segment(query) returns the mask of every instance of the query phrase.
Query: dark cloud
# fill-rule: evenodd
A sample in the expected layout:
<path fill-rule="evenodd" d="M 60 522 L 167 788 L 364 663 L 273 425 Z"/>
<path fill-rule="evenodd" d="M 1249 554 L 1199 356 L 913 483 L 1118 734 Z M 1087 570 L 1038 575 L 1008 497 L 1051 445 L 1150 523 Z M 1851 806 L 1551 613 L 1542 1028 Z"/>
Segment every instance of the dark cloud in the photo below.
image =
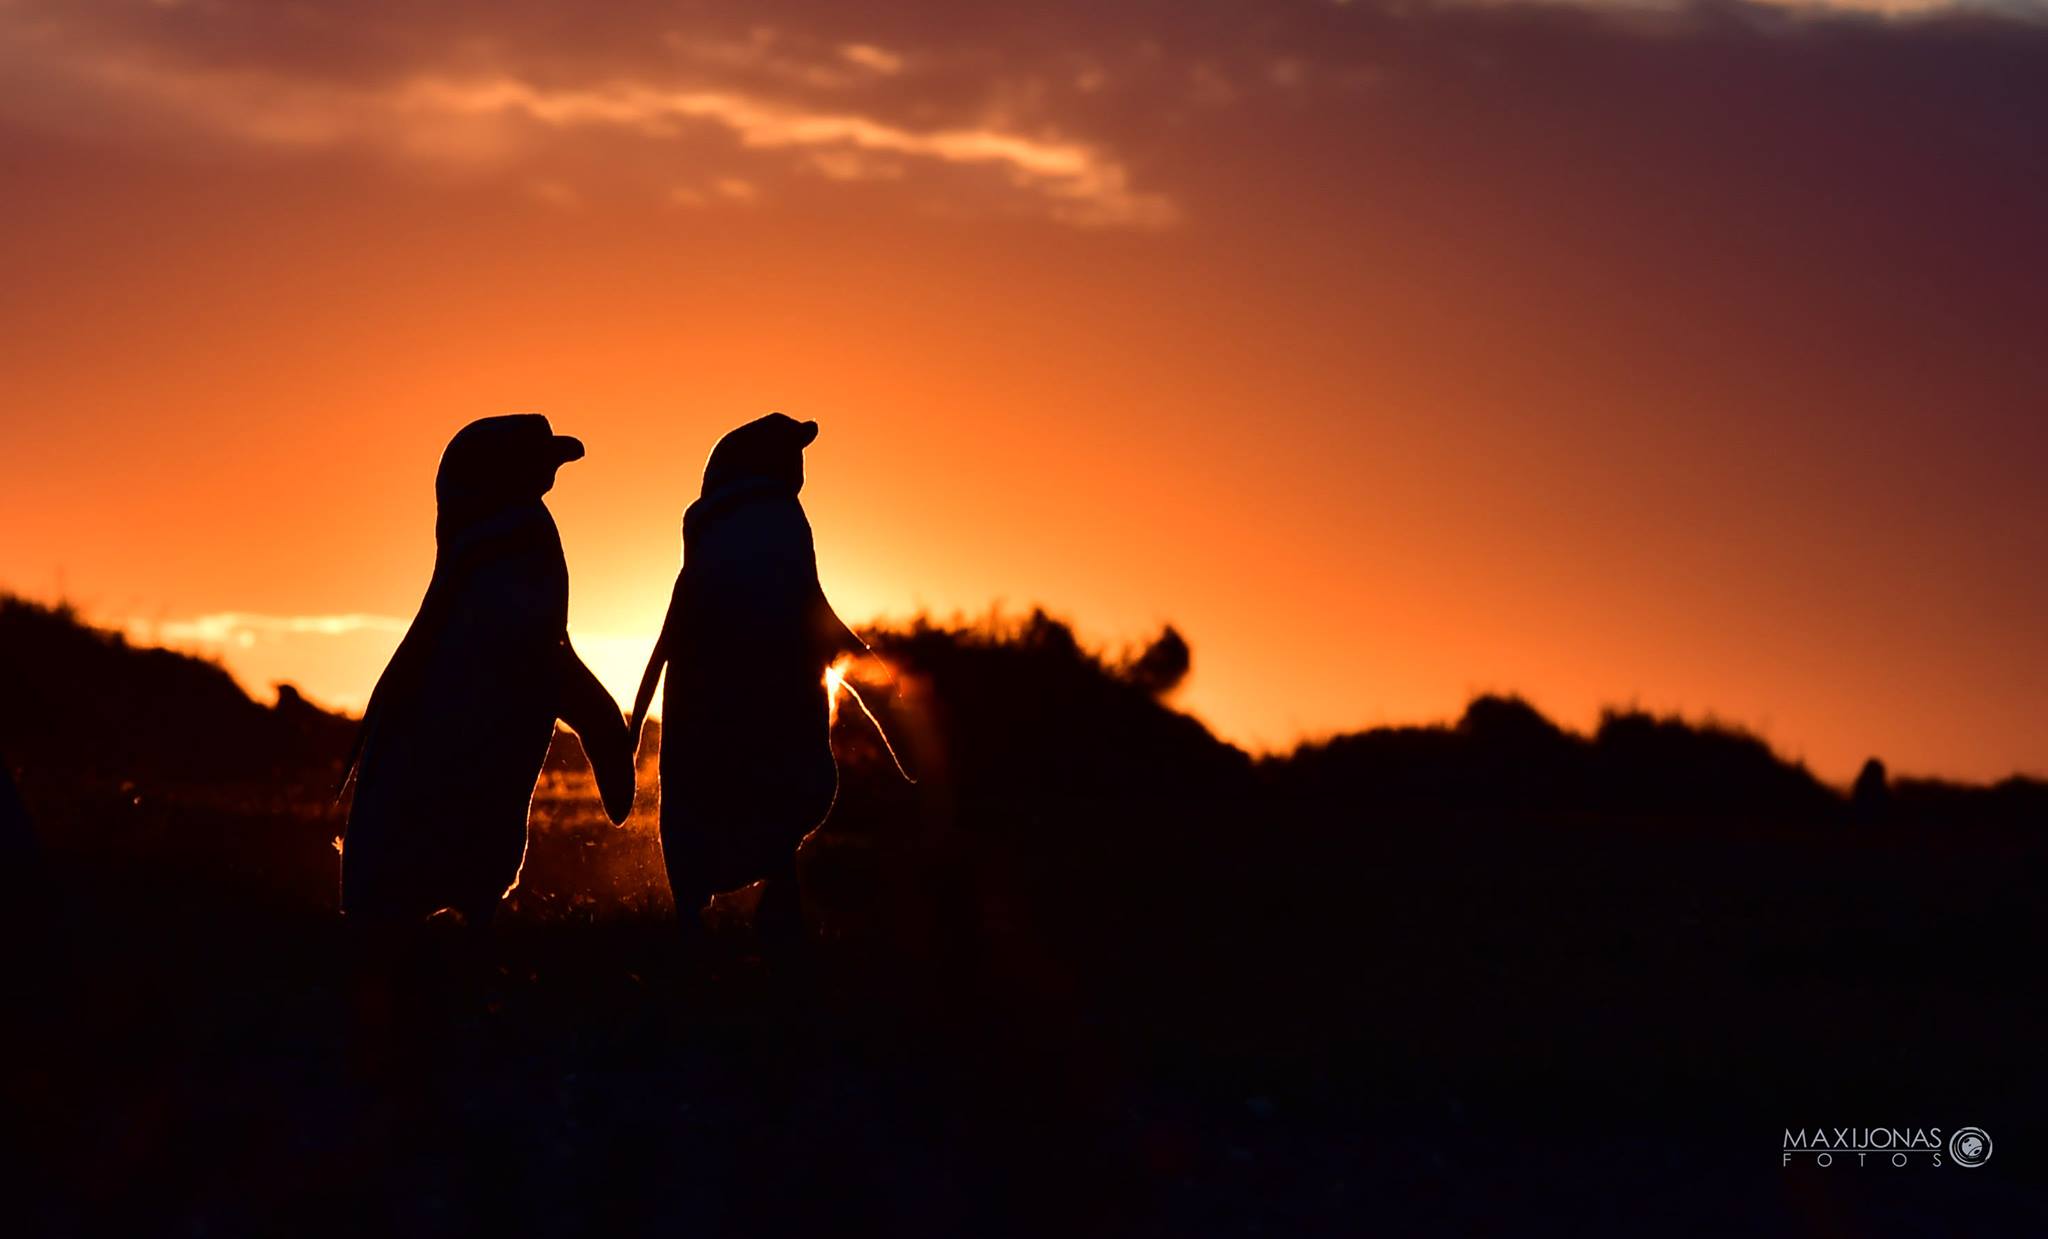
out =
<path fill-rule="evenodd" d="M 1328 180 L 1319 164 L 1376 154 L 1381 140 L 1475 149 L 1459 157 L 1515 165 L 1527 152 L 1597 164 L 1645 140 L 1682 146 L 1701 134 L 1700 166 L 1734 156 L 1808 176 L 1807 144 L 1908 153 L 1953 139 L 1990 158 L 2034 158 L 2027 131 L 2047 91 L 2040 28 L 1979 13 L 1899 22 L 1862 13 L 1735 4 L 1450 7 L 1316 4 L 933 6 L 612 5 L 599 21 L 575 6 L 520 4 L 265 4 L 247 0 L 186 0 L 180 3 L 16 3 L 0 9 L 0 115 L 41 128 L 274 149 L 373 148 L 419 164 L 499 168 L 570 193 L 600 192 L 560 150 L 624 137 L 641 150 L 638 192 L 679 202 L 752 199 L 716 188 L 798 175 L 842 184 L 931 179 L 968 208 L 1010 202 L 1077 224 L 1161 226 L 1182 218 L 1202 169 L 1261 165 L 1273 150 L 1296 151 L 1314 189 Z M 1718 138 L 1739 123 L 1758 139 L 1750 152 L 1730 152 Z"/>

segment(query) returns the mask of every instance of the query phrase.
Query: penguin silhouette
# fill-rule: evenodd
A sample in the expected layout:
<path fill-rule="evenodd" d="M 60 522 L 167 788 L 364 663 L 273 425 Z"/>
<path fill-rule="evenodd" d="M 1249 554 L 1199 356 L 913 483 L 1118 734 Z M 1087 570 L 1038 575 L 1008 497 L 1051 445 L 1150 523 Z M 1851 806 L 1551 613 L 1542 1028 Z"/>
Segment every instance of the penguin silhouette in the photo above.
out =
<path fill-rule="evenodd" d="M 585 455 L 579 440 L 554 434 L 545 416 L 526 414 L 480 419 L 463 428 L 446 447 L 437 472 L 436 560 L 431 581 L 416 618 L 374 688 L 343 779 L 357 782 L 343 842 L 341 904 L 351 919 L 412 921 L 452 908 L 472 924 L 486 923 L 517 880 L 526 848 L 528 808 L 558 717 L 576 731 L 593 765 L 607 813 L 617 823 L 629 813 L 635 788 L 631 740 L 617 705 L 575 653 L 566 635 L 568 576 L 558 530 L 541 498 L 553 487 L 557 467 Z"/>
<path fill-rule="evenodd" d="M 766 879 L 756 923 L 770 936 L 800 932 L 801 915 L 795 887 L 795 848 L 828 814 L 838 790 L 824 672 L 842 653 L 866 651 L 866 645 L 835 615 L 819 584 L 812 531 L 798 498 L 804 480 L 803 451 L 818 435 L 818 424 L 773 413 L 730 431 L 715 444 L 704 470 L 701 495 L 684 513 L 682 565 L 661 632 L 636 695 L 631 726 L 635 738 L 666 667 L 668 687 L 661 739 L 661 836 L 664 860 L 680 919 L 692 929 L 710 895 Z"/>

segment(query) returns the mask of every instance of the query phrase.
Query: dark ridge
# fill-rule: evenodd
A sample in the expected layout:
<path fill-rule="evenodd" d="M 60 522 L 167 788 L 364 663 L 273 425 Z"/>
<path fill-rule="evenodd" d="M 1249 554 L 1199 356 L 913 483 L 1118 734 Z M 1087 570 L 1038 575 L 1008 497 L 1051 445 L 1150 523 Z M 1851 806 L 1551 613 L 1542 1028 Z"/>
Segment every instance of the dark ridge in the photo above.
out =
<path fill-rule="evenodd" d="M 352 719 L 314 707 L 289 685 L 281 685 L 275 707 L 256 703 L 219 664 L 174 651 L 133 646 L 121 634 L 85 625 L 68 605 L 46 606 L 12 596 L 0 597 L 0 749 L 28 779 L 116 785 L 143 781 L 189 783 L 267 779 L 290 783 L 336 773 L 352 732 Z"/>
<path fill-rule="evenodd" d="M 939 624 L 925 617 L 870 633 L 875 649 L 910 678 L 902 700 L 868 691 L 907 763 L 924 766 L 955 816 L 995 831 L 1044 825 L 1068 799 L 1142 806 L 1146 822 L 1227 800 L 1265 799 L 1353 822 L 1411 813 L 1749 817 L 1780 823 L 1980 827 L 2048 822 L 2048 784 L 2018 776 L 1988 787 L 1924 779 L 1887 780 L 1881 762 L 1863 771 L 1851 799 L 1740 730 L 1635 712 L 1609 711 L 1591 738 L 1564 730 L 1517 697 L 1481 696 L 1451 725 L 1382 727 L 1303 744 L 1290 754 L 1254 760 L 1166 702 L 1193 666 L 1188 643 L 1171 625 L 1134 654 L 1116 658 L 1084 648 L 1069 626 L 1040 609 L 1019 619 Z M 0 747 L 28 786 L 141 790 L 229 783 L 308 788 L 335 777 L 352 735 L 353 719 L 315 707 L 290 685 L 280 685 L 274 707 L 253 702 L 220 664 L 185 654 L 130 644 L 121 634 L 88 626 L 71 610 L 0 594 Z M 865 722 L 842 722 L 838 736 L 854 783 L 884 758 Z M 587 768 L 573 735 L 563 730 L 549 756 L 549 770 L 571 775 Z M 876 793 L 900 807 L 903 793 Z"/>

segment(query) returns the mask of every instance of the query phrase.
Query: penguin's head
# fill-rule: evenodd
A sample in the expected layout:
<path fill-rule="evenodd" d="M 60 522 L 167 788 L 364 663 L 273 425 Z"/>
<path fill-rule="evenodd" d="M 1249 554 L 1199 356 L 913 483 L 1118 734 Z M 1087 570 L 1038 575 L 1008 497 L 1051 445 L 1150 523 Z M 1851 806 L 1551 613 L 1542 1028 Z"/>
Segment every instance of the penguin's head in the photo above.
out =
<path fill-rule="evenodd" d="M 705 467 L 702 489 L 704 495 L 734 483 L 764 479 L 786 485 L 791 495 L 800 491 L 804 481 L 802 451 L 818 436 L 819 428 L 815 421 L 798 421 L 780 413 L 772 413 L 728 432 L 715 444 Z"/>
<path fill-rule="evenodd" d="M 554 434 L 546 417 L 536 414 L 515 414 L 484 418 L 470 423 L 457 433 L 443 452 L 436 478 L 436 493 L 443 520 L 464 521 L 479 518 L 514 504 L 538 500 L 553 487 L 558 466 L 584 456 L 583 443 L 572 437 Z"/>

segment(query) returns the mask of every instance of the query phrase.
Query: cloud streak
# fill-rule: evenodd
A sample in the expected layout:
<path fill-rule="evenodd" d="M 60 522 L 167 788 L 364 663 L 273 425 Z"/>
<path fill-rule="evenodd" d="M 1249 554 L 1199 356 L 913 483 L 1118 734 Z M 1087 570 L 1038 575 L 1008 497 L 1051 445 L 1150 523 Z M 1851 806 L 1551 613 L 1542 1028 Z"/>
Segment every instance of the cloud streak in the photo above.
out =
<path fill-rule="evenodd" d="M 1714 8 L 1729 11 L 1786 11 L 1814 17 L 1838 16 L 1901 21 L 1963 15 L 2034 22 L 2048 21 L 2048 0 L 1731 0 L 1721 5 L 1708 0 L 1437 0 L 1444 7 L 1544 7 L 1577 8 L 1636 16 L 1647 13 L 1680 15 Z"/>
<path fill-rule="evenodd" d="M 2048 20 L 2048 0 L 1750 0 L 1755 5 L 1806 12 L 1855 14 L 1891 19 L 1909 19 L 1961 14 L 2035 21 Z"/>
<path fill-rule="evenodd" d="M 319 700 L 338 708 L 361 709 L 389 651 L 410 626 L 409 619 L 372 613 L 277 615 L 226 610 L 177 620 L 128 619 L 118 626 L 128 639 L 140 645 L 178 648 L 227 657 L 244 685 L 260 700 L 271 699 L 259 686 L 278 678 L 289 679 Z M 651 635 L 572 629 L 571 638 L 579 654 L 616 698 L 630 701 L 651 644 Z M 305 642 L 351 637 L 366 638 L 339 671 L 330 667 L 325 675 L 249 674 L 251 656 L 267 659 L 281 669 L 291 664 L 277 661 L 310 648 Z M 662 698 L 657 695 L 654 714 L 659 717 Z"/>
<path fill-rule="evenodd" d="M 723 133 L 741 154 L 783 156 L 782 171 L 825 173 L 830 181 L 880 180 L 945 166 L 982 173 L 986 190 L 1025 198 L 1059 221 L 1076 226 L 1158 228 L 1175 222 L 1179 209 L 1165 194 L 1138 188 L 1130 169 L 1103 144 L 1001 119 L 933 119 L 962 106 L 934 111 L 913 87 L 859 103 L 842 92 L 850 80 L 903 84 L 908 58 L 867 42 L 843 44 L 811 74 L 793 73 L 785 56 L 768 81 L 743 81 L 762 55 L 754 43 L 725 58 L 728 81 L 687 83 L 651 69 L 600 75 L 591 70 L 460 72 L 432 62 L 394 66 L 370 82 L 270 64 L 212 63 L 178 55 L 177 45 L 69 29 L 59 17 L 22 23 L 0 6 L 0 77 L 17 77 L 9 111 L 40 113 L 67 127 L 98 122 L 113 132 L 175 131 L 269 150 L 313 150 L 353 145 L 384 149 L 418 162 L 469 168 L 515 165 L 571 193 L 583 190 L 544 166 L 548 131 L 605 131 L 675 147 L 677 164 L 696 171 L 708 152 L 683 142 Z M 831 107 L 807 99 L 798 82 L 827 91 Z M 919 113 L 918 123 L 888 118 L 891 108 Z"/>
<path fill-rule="evenodd" d="M 1157 185 L 1158 166 L 1133 167 L 1132 152 L 1212 139 L 1211 117 L 1255 109 L 1246 92 L 1262 82 L 1297 104 L 1314 101 L 1306 83 L 1357 81 L 1422 23 L 1446 18 L 1488 24 L 1488 11 L 1573 7 L 1631 26 L 1690 28 L 1689 15 L 1737 15 L 1761 32 L 1858 22 L 1903 29 L 1951 18 L 2048 20 L 2048 0 L 1435 0 L 1419 9 L 1369 0 L 1258 23 L 1259 6 L 1221 7 L 1188 31 L 1164 23 L 1173 8 L 1133 5 L 1076 42 L 1073 24 L 1052 23 L 1050 37 L 997 22 L 969 22 L 935 40 L 881 18 L 838 29 L 798 6 L 766 25 L 754 11 L 693 19 L 685 30 L 667 7 L 629 5 L 588 38 L 564 39 L 536 5 L 451 6 L 425 18 L 372 5 L 347 17 L 312 6 L 286 8 L 222 1 L 187 8 L 0 0 L 0 115 L 71 131 L 86 127 L 160 147 L 195 141 L 271 153 L 352 147 L 389 153 L 415 167 L 507 175 L 515 190 L 553 207 L 594 202 L 651 172 L 636 192 L 684 205 L 728 208 L 776 201 L 793 177 L 830 193 L 879 182 L 901 182 L 900 200 L 959 214 L 1020 208 L 1078 227 L 1160 229 L 1181 220 L 1187 188 Z M 561 137 L 602 135 L 643 147 L 606 169 Z M 753 184 L 759 195 L 721 193 L 720 181 Z M 1322 97 L 1325 107 L 1353 108 L 1356 99 Z"/>
<path fill-rule="evenodd" d="M 736 93 L 664 89 L 637 82 L 615 82 L 592 88 L 544 89 L 514 78 L 465 82 L 423 77 L 398 90 L 392 103 L 401 113 L 426 118 L 518 115 L 554 127 L 605 126 L 629 129 L 656 138 L 672 136 L 674 121 L 703 121 L 724 129 L 753 149 L 866 152 L 997 168 L 1015 185 L 1052 199 L 1057 218 L 1085 225 L 1163 226 L 1175 220 L 1174 206 L 1161 195 L 1136 192 L 1123 165 L 1085 143 L 1028 137 L 988 126 L 915 130 L 851 112 L 814 111 L 777 105 Z"/>
<path fill-rule="evenodd" d="M 129 620 L 123 627 L 130 636 L 151 642 L 246 646 L 260 637 L 298 635 L 340 636 L 361 633 L 403 634 L 410 622 L 397 617 L 363 613 L 282 616 L 230 611 L 171 621 Z"/>

